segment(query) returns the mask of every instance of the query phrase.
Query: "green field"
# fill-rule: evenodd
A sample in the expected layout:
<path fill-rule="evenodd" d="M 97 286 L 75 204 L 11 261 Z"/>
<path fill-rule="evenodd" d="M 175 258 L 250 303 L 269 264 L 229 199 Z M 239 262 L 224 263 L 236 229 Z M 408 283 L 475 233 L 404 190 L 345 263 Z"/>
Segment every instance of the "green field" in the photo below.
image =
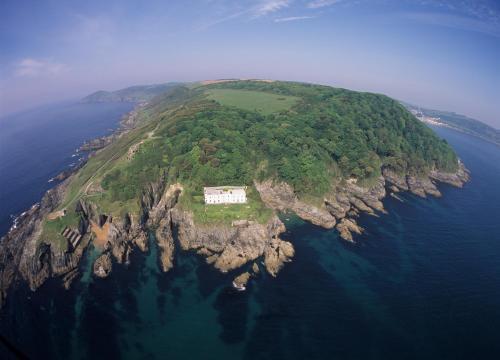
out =
<path fill-rule="evenodd" d="M 264 115 L 287 110 L 297 103 L 299 99 L 298 97 L 281 95 L 258 91 L 241 90 L 233 89 L 212 89 L 207 91 L 208 95 L 208 98 L 216 101 L 225 106 L 232 106 L 246 110 L 253 111 L 257 111 Z"/>

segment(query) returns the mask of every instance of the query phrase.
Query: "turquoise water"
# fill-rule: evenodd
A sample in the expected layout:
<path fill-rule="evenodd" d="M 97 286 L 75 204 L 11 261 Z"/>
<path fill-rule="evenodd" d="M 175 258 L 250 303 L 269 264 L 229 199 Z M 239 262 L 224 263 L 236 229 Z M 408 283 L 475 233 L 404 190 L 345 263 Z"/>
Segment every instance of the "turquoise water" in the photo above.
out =
<path fill-rule="evenodd" d="M 159 273 L 154 239 L 150 237 L 150 252 L 133 252 L 130 267 L 116 266 L 108 280 L 96 280 L 86 272 L 70 291 L 61 290 L 57 280 L 50 280 L 35 295 L 23 288 L 12 294 L 1 316 L 0 332 L 33 358 L 82 359 L 86 358 L 165 359 L 467 359 L 475 358 L 494 359 L 500 356 L 499 330 L 500 326 L 500 189 L 500 148 L 471 137 L 445 129 L 435 130 L 449 141 L 472 172 L 472 180 L 462 190 L 442 185 L 443 198 L 420 199 L 409 194 L 402 194 L 403 203 L 391 197 L 385 200 L 388 215 L 360 217 L 360 223 L 367 233 L 356 238 L 356 245 L 340 241 L 335 231 L 327 231 L 293 218 L 287 221 L 286 238 L 294 243 L 296 256 L 275 279 L 264 273 L 253 281 L 246 292 L 234 292 L 230 286 L 234 273 L 221 275 L 192 253 L 176 252 L 174 269 L 167 274 Z M 87 270 L 94 252 L 90 251 L 81 266 Z"/>

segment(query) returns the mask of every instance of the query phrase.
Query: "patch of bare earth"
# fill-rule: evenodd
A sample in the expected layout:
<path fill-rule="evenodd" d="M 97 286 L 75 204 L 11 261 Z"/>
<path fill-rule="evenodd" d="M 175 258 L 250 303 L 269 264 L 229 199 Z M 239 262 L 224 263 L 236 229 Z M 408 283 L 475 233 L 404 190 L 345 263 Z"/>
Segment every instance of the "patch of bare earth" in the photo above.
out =
<path fill-rule="evenodd" d="M 47 215 L 47 219 L 53 221 L 51 220 L 55 220 L 61 217 L 65 216 L 66 213 L 64 209 L 63 210 L 55 211 Z"/>
<path fill-rule="evenodd" d="M 93 221 L 91 221 L 91 230 L 95 236 L 94 241 L 94 245 L 98 248 L 103 249 L 105 246 L 107 242 L 108 232 L 109 234 L 109 228 L 110 224 L 107 222 L 101 227 L 100 227 Z"/>
<path fill-rule="evenodd" d="M 206 85 L 214 84 L 218 83 L 222 83 L 227 82 L 236 81 L 236 79 L 220 79 L 218 80 L 205 80 L 201 82 L 201 84 Z"/>

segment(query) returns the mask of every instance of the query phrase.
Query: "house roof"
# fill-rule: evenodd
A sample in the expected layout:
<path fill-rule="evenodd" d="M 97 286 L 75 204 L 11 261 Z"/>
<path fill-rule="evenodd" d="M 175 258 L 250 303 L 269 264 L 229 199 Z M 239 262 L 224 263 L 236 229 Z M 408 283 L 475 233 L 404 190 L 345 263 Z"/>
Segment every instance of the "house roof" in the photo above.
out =
<path fill-rule="evenodd" d="M 227 193 L 229 193 L 237 195 L 244 195 L 246 194 L 245 189 L 245 187 L 241 186 L 221 186 L 219 187 L 204 187 L 204 194 L 207 195 L 221 195 Z"/>

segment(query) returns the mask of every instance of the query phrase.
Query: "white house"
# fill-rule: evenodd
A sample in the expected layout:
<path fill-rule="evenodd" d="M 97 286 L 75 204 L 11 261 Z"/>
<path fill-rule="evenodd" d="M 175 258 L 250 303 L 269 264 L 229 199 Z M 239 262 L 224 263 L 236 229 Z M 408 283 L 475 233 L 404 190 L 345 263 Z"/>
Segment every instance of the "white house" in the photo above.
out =
<path fill-rule="evenodd" d="M 230 204 L 245 203 L 247 202 L 246 193 L 246 187 L 228 186 L 221 187 L 204 187 L 204 196 L 205 204 Z"/>

